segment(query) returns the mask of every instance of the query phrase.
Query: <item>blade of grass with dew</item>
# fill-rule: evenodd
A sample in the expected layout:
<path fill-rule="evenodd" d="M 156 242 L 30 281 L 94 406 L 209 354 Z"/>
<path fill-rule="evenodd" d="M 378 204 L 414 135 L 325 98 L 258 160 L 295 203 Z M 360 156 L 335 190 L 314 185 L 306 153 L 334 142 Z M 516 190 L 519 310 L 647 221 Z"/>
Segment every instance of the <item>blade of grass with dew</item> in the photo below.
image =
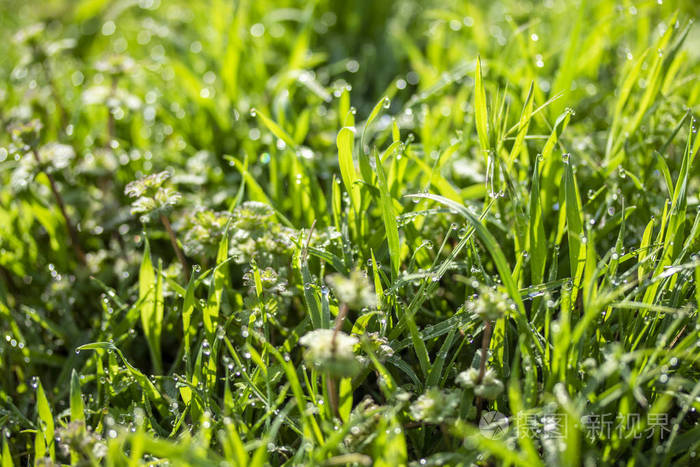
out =
<path fill-rule="evenodd" d="M 456 328 L 452 327 L 445 338 L 436 358 L 431 367 L 426 382 L 426 387 L 436 386 L 441 378 L 444 365 L 451 347 L 452 347 L 455 338 Z"/>
<path fill-rule="evenodd" d="M 74 369 L 71 374 L 70 391 L 70 406 L 71 422 L 85 422 L 85 410 L 82 396 L 79 375 Z"/>
<path fill-rule="evenodd" d="M 530 257 L 531 280 L 533 284 L 539 284 L 543 282 L 547 255 L 547 239 L 545 234 L 542 210 L 540 198 L 540 175 L 539 173 L 540 161 L 539 155 L 535 160 L 533 171 L 529 203 L 529 227 L 526 247 Z"/>
<path fill-rule="evenodd" d="M 338 158 L 342 181 L 349 196 L 354 210 L 357 210 L 361 204 L 359 188 L 354 184 L 357 179 L 353 157 L 353 150 L 355 134 L 354 129 L 347 127 L 343 127 L 338 133 L 336 142 L 338 151 Z"/>
<path fill-rule="evenodd" d="M 298 267 L 303 281 L 304 298 L 313 329 L 319 329 L 323 327 L 323 315 L 318 297 L 314 290 L 315 286 L 308 265 L 308 253 L 305 245 L 297 254 Z"/>
<path fill-rule="evenodd" d="M 70 406 L 71 422 L 75 424 L 79 424 L 79 429 L 80 433 L 84 433 L 86 421 L 85 410 L 79 376 L 76 370 L 74 368 L 71 374 L 70 389 Z M 75 463 L 79 461 L 81 454 L 71 447 L 71 462 Z"/>
<path fill-rule="evenodd" d="M 561 180 L 558 175 L 561 164 L 554 156 L 554 150 L 571 119 L 571 111 L 565 110 L 557 119 L 545 144 L 542 151 L 541 178 L 540 184 L 542 191 L 541 195 L 543 211 L 545 216 L 551 214 L 554 203 L 554 199 L 556 199 Z"/>
<path fill-rule="evenodd" d="M 410 197 L 425 198 L 436 201 L 449 207 L 460 213 L 468 221 L 491 254 L 500 277 L 510 297 L 516 304 L 518 311 L 515 316 L 519 326 L 523 329 L 529 329 L 524 320 L 525 309 L 518 290 L 512 278 L 510 269 L 507 264 L 505 257 L 497 241 L 492 235 L 484 226 L 479 219 L 462 206 L 446 198 L 430 194 L 415 194 L 406 196 Z M 540 344 L 536 339 L 532 339 L 536 349 L 540 355 L 543 351 Z"/>
<path fill-rule="evenodd" d="M 520 374 L 521 358 L 518 358 L 523 354 L 520 350 L 523 346 L 523 339 L 520 340 L 519 350 L 516 354 L 517 357 L 514 363 L 507 388 L 508 400 L 513 409 L 513 413 L 523 414 L 525 410 L 520 384 Z M 516 426 L 518 437 L 518 441 L 523 447 L 530 461 L 537 464 L 538 455 L 532 439 L 530 430 L 519 425 L 524 422 L 519 419 Z"/>
<path fill-rule="evenodd" d="M 263 343 L 268 350 L 275 358 L 282 367 L 286 375 L 296 402 L 297 407 L 301 414 L 301 418 L 304 429 L 304 436 L 309 441 L 315 439 L 320 445 L 324 444 L 323 436 L 314 415 L 307 414 L 306 409 L 306 402 L 298 376 L 294 367 L 290 362 L 286 361 L 283 357 L 273 346 L 268 343 Z"/>
<path fill-rule="evenodd" d="M 532 114 L 534 99 L 533 95 L 534 81 L 530 86 L 519 122 L 518 123 L 518 132 L 510 153 L 508 160 L 508 166 L 511 166 L 520 152 L 528 130 Z"/>
<path fill-rule="evenodd" d="M 365 145 L 367 133 L 372 124 L 383 108 L 385 108 L 390 101 L 388 97 L 383 97 L 374 107 L 366 121 L 361 134 L 360 141 L 359 162 L 361 174 L 365 182 L 369 185 L 373 184 L 370 165 L 369 158 L 365 152 Z"/>
<path fill-rule="evenodd" d="M 208 296 L 206 304 L 203 310 L 203 321 L 205 330 L 210 341 L 214 341 L 219 321 L 219 317 L 224 289 L 228 281 L 228 264 L 227 262 L 229 250 L 228 234 L 225 233 L 219 243 L 216 259 L 216 264 L 210 284 Z"/>
<path fill-rule="evenodd" d="M 140 309 L 141 325 L 147 340 L 152 362 L 158 373 L 162 373 L 162 361 L 160 345 L 160 335 L 163 316 L 162 285 L 160 274 L 156 277 L 150 254 L 150 245 L 147 238 L 145 240 L 144 252 L 139 271 L 139 299 L 142 300 Z"/>
<path fill-rule="evenodd" d="M 575 290 L 580 287 L 586 255 L 585 233 L 583 229 L 583 222 L 582 207 L 579 193 L 573 171 L 573 161 L 569 158 L 565 163 L 565 203 L 570 266 L 570 273 L 573 280 Z"/>
<path fill-rule="evenodd" d="M 157 407 L 161 414 L 167 414 L 168 410 L 163 397 L 150 379 L 128 361 L 120 349 L 110 342 L 94 342 L 77 347 L 76 351 L 91 350 L 113 352 L 117 355 L 129 372 L 139 384 L 144 392 Z"/>
<path fill-rule="evenodd" d="M 183 329 L 183 335 L 185 351 L 188 362 L 191 360 L 191 338 L 192 332 L 191 325 L 191 321 L 195 308 L 195 293 L 196 285 L 195 274 L 193 273 L 185 290 L 183 296 L 182 312 L 181 313 Z M 191 374 L 191 363 L 188 364 L 188 374 Z"/>
<path fill-rule="evenodd" d="M 40 459 L 46 456 L 53 460 L 55 459 L 55 427 L 53 415 L 52 415 L 49 402 L 46 396 L 43 386 L 37 379 L 36 394 L 37 426 L 40 428 L 35 435 L 35 442 L 34 446 L 36 459 Z"/>
<path fill-rule="evenodd" d="M 480 147 L 485 155 L 488 154 L 491 148 L 489 142 L 488 125 L 488 115 L 485 91 L 483 82 L 481 61 L 480 57 L 477 57 L 476 64 L 475 77 L 474 94 L 475 122 L 479 140 Z"/>
<path fill-rule="evenodd" d="M 392 279 L 395 281 L 399 274 L 401 249 L 398 228 L 396 220 L 396 216 L 393 207 L 393 202 L 388 188 L 386 176 L 379 154 L 375 151 L 375 161 L 377 174 L 379 183 L 382 218 L 383 218 L 392 269 Z"/>

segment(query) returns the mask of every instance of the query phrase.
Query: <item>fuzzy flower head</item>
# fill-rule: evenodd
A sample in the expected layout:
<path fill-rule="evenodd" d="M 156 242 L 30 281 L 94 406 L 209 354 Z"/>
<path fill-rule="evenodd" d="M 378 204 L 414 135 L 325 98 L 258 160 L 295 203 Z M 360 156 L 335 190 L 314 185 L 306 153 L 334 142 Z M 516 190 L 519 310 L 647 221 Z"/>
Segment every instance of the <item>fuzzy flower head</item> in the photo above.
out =
<path fill-rule="evenodd" d="M 254 201 L 248 201 L 243 203 L 234 210 L 231 232 L 230 253 L 236 263 L 241 264 L 248 263 L 254 258 L 261 268 L 272 267 L 278 270 L 288 263 L 289 257 L 293 249 L 292 238 L 296 231 L 278 223 L 275 218 L 275 211 L 266 204 Z"/>
<path fill-rule="evenodd" d="M 41 132 L 43 126 L 40 120 L 34 119 L 27 122 L 13 125 L 9 128 L 13 141 L 17 146 L 31 148 L 35 148 L 39 145 Z"/>
<path fill-rule="evenodd" d="M 307 349 L 304 355 L 307 362 L 317 369 L 326 372 L 332 376 L 337 377 L 351 377 L 357 374 L 360 369 L 360 364 L 354 354 L 354 347 L 358 342 L 357 338 L 348 335 L 340 331 L 336 333 L 331 329 L 316 329 L 304 335 L 300 340 L 300 344 L 306 347 Z"/>
<path fill-rule="evenodd" d="M 146 220 L 153 215 L 158 215 L 170 209 L 179 202 L 181 195 L 172 189 L 161 186 L 168 179 L 170 175 L 166 170 L 159 173 L 153 174 L 127 184 L 125 188 L 125 194 L 132 198 L 136 198 L 132 203 L 131 214 L 141 214 Z"/>
<path fill-rule="evenodd" d="M 225 232 L 228 221 L 231 216 L 229 212 L 217 212 L 206 209 L 200 208 L 185 217 L 182 227 L 185 233 L 183 244 L 185 253 L 189 255 L 202 255 L 215 256 L 220 242 Z"/>
<path fill-rule="evenodd" d="M 114 89 L 110 86 L 102 85 L 96 85 L 88 88 L 82 93 L 81 98 L 84 104 L 89 105 L 106 105 L 110 110 L 115 111 L 118 109 L 124 112 L 137 110 L 141 107 L 142 103 L 139 97 L 130 93 L 122 87 Z"/>
<path fill-rule="evenodd" d="M 235 211 L 235 227 L 246 230 L 252 230 L 263 227 L 267 224 L 274 221 L 274 210 L 268 205 L 264 203 L 255 201 L 246 201 Z"/>
<path fill-rule="evenodd" d="M 511 308 L 513 303 L 509 296 L 505 293 L 499 290 L 483 285 L 479 286 L 479 295 L 477 299 L 469 304 L 468 309 L 485 321 L 494 321 L 505 316 Z"/>
<path fill-rule="evenodd" d="M 491 369 L 486 369 L 482 380 L 479 383 L 479 370 L 470 367 L 468 370 L 462 372 L 457 376 L 456 381 L 458 384 L 468 389 L 473 389 L 475 395 L 491 400 L 495 399 L 504 391 L 504 385 L 497 377 L 496 373 Z"/>
<path fill-rule="evenodd" d="M 97 62 L 95 66 L 97 71 L 114 76 L 119 76 L 124 75 L 134 68 L 135 63 L 133 59 L 124 55 L 113 55 Z"/>
<path fill-rule="evenodd" d="M 447 419 L 455 416 L 455 412 L 459 405 L 460 397 L 458 392 L 441 390 L 433 387 L 429 389 L 416 400 L 410 407 L 410 413 L 412 418 L 417 421 L 421 421 L 429 423 L 442 423 Z"/>
<path fill-rule="evenodd" d="M 350 309 L 375 308 L 377 305 L 377 299 L 374 289 L 363 272 L 358 270 L 353 270 L 348 278 L 341 274 L 332 274 L 327 277 L 326 281 L 330 286 L 339 302 L 347 305 Z"/>
<path fill-rule="evenodd" d="M 49 143 L 49 144 L 42 146 L 39 150 L 40 159 L 46 167 L 42 167 L 42 170 L 46 170 L 48 172 L 52 172 L 66 168 L 75 157 L 75 151 L 72 146 L 58 143 Z"/>

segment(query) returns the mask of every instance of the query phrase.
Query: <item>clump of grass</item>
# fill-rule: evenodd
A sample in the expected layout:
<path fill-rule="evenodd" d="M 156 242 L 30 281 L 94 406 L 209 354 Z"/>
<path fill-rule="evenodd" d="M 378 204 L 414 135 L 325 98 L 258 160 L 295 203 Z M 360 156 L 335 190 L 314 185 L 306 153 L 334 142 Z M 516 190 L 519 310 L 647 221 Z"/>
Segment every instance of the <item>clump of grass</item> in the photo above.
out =
<path fill-rule="evenodd" d="M 19 41 L 0 61 L 0 127 L 16 130 L 0 134 L 0 422 L 2 467 L 13 465 L 546 465 L 693 465 L 698 457 L 700 241 L 697 114 L 700 102 L 697 10 L 691 2 L 629 4 L 556 2 L 533 6 L 507 0 L 486 3 L 385 2 L 290 4 L 259 2 L 56 2 L 45 8 L 34 2 L 4 11 L 0 35 Z"/>

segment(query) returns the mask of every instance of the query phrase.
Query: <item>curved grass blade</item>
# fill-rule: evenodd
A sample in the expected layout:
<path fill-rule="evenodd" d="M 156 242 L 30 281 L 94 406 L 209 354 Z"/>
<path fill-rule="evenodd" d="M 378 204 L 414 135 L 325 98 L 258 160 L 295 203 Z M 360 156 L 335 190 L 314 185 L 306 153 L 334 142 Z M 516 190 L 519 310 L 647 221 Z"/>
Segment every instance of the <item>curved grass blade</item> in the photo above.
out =
<path fill-rule="evenodd" d="M 338 158 L 341 177 L 346 190 L 350 197 L 352 205 L 354 210 L 359 210 L 361 204 L 359 188 L 354 184 L 357 179 L 353 157 L 353 150 L 355 134 L 354 129 L 347 127 L 343 127 L 338 133 L 336 141 L 338 152 Z"/>

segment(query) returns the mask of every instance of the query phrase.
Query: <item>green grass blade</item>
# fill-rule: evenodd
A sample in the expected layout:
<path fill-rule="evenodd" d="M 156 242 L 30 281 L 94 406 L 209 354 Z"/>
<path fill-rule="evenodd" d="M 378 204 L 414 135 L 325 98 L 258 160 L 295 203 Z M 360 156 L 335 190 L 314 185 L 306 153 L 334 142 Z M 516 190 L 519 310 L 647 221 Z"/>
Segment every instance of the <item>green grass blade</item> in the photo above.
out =
<path fill-rule="evenodd" d="M 534 83 L 531 83 L 529 89 L 518 125 L 518 132 L 508 159 L 508 165 L 511 166 L 520 152 L 527 133 L 532 115 L 534 101 L 534 97 L 533 93 Z"/>
<path fill-rule="evenodd" d="M 353 128 L 344 127 L 338 133 L 336 142 L 338 150 L 338 158 L 342 181 L 348 194 L 349 194 L 353 209 L 358 210 L 360 206 L 360 193 L 358 187 L 354 184 L 357 179 L 353 157 L 353 150 L 355 134 Z"/>
<path fill-rule="evenodd" d="M 572 166 L 573 162 L 569 159 L 565 165 L 565 189 L 567 232 L 569 249 L 570 269 L 571 276 L 574 280 L 576 287 L 580 285 L 586 255 L 585 251 L 586 245 L 584 241 L 585 234 L 583 228 L 583 218 L 581 202 Z"/>
<path fill-rule="evenodd" d="M 162 320 L 162 284 L 160 276 L 156 277 L 151 259 L 149 242 L 146 238 L 144 252 L 139 271 L 139 299 L 141 300 L 140 315 L 142 328 L 146 337 L 153 365 L 158 373 L 162 373 L 162 360 L 160 350 L 160 335 L 161 329 L 160 324 Z"/>
<path fill-rule="evenodd" d="M 381 159 L 379 157 L 378 152 L 375 151 L 375 161 L 379 184 L 382 216 L 384 224 L 392 269 L 392 280 L 398 278 L 401 259 L 401 247 L 396 217 L 393 206 L 393 201 L 390 193 Z"/>
<path fill-rule="evenodd" d="M 210 284 L 209 293 L 206 304 L 203 311 L 203 319 L 204 327 L 210 341 L 214 341 L 216 335 L 224 289 L 228 281 L 228 264 L 227 262 L 229 250 L 228 234 L 224 234 L 219 243 L 216 261 L 216 266 L 213 275 L 213 279 Z"/>
<path fill-rule="evenodd" d="M 3 439 L 2 458 L 2 467 L 14 467 L 14 463 L 12 459 L 12 455 L 9 446 L 7 442 L 7 439 Z"/>
<path fill-rule="evenodd" d="M 260 118 L 265 126 L 278 138 L 282 140 L 289 147 L 293 150 L 297 149 L 296 148 L 296 144 L 293 138 L 276 123 L 272 119 L 262 112 L 256 109 L 252 109 L 250 113 Z"/>
<path fill-rule="evenodd" d="M 37 381 L 36 394 L 36 406 L 38 418 L 37 423 L 39 430 L 35 436 L 35 455 L 37 459 L 47 456 L 54 460 L 55 458 L 55 430 L 54 419 L 50 408 L 50 404 L 46 396 L 43 386 L 40 381 Z"/>
<path fill-rule="evenodd" d="M 533 284 L 539 284 L 543 282 L 547 255 L 547 240 L 544 228 L 544 223 L 540 198 L 540 178 L 539 169 L 540 161 L 538 156 L 535 160 L 533 171 L 529 203 L 529 226 L 527 246 L 530 258 L 531 274 L 531 280 Z"/>
<path fill-rule="evenodd" d="M 474 115 L 480 146 L 485 155 L 489 152 L 491 148 L 489 143 L 488 124 L 488 113 L 485 93 L 482 75 L 481 59 L 477 56 L 475 76 L 474 101 Z"/>
<path fill-rule="evenodd" d="M 70 405 L 71 421 L 85 422 L 85 410 L 81 390 L 79 377 L 77 371 L 74 369 L 71 374 L 70 399 Z"/>

